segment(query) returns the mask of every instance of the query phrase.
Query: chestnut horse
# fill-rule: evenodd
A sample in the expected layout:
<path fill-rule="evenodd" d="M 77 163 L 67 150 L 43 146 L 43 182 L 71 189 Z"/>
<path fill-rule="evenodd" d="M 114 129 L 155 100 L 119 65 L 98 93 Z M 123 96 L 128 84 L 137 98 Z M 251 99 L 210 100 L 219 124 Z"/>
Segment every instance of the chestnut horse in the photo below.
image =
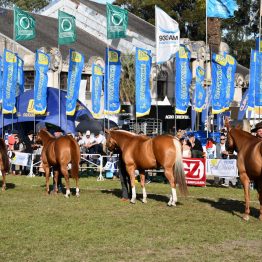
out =
<path fill-rule="evenodd" d="M 36 140 L 42 142 L 43 146 L 41 157 L 42 157 L 42 163 L 46 178 L 46 192 L 49 193 L 49 178 L 51 165 L 54 169 L 55 191 L 56 193 L 58 191 L 57 187 L 57 183 L 59 172 L 64 176 L 66 183 L 66 197 L 69 197 L 70 193 L 69 181 L 68 168 L 68 164 L 71 163 L 71 173 L 72 177 L 76 179 L 76 196 L 79 196 L 79 188 L 78 184 L 79 176 L 78 177 L 80 158 L 80 149 L 78 143 L 70 136 L 63 136 L 56 138 L 47 131 L 43 129 L 38 133 Z"/>
<path fill-rule="evenodd" d="M 237 163 L 240 179 L 242 184 L 244 188 L 245 204 L 245 213 L 243 217 L 244 220 L 249 220 L 250 208 L 250 180 L 253 180 L 256 186 L 258 192 L 260 205 L 260 214 L 259 219 L 262 220 L 262 140 L 240 129 L 240 127 L 232 128 L 227 121 L 226 125 L 228 129 L 228 133 L 227 144 L 228 150 L 234 150 L 238 152 L 238 156 Z"/>
<path fill-rule="evenodd" d="M 147 196 L 145 188 L 145 169 L 153 169 L 162 166 L 164 169 L 164 173 L 170 184 L 171 188 L 171 196 L 168 205 L 171 206 L 176 206 L 177 199 L 176 188 L 176 183 L 178 183 L 180 191 L 183 195 L 187 195 L 187 188 L 183 166 L 182 157 L 182 151 L 180 141 L 169 135 L 161 135 L 151 138 L 143 135 L 139 135 L 122 130 L 106 130 L 107 137 L 106 144 L 107 148 L 111 151 L 118 147 L 122 153 L 122 159 L 126 165 L 126 169 L 130 177 L 132 190 L 132 196 L 131 203 L 135 203 L 136 199 L 135 178 L 135 170 L 139 170 L 141 178 L 141 184 L 143 195 L 143 203 L 147 203 Z"/>
<path fill-rule="evenodd" d="M 2 190 L 3 192 L 6 188 L 6 173 L 10 172 L 9 171 L 9 167 L 10 167 L 9 163 L 9 159 L 7 151 L 7 148 L 5 142 L 1 137 L 0 140 L 0 168 L 2 175 Z"/>

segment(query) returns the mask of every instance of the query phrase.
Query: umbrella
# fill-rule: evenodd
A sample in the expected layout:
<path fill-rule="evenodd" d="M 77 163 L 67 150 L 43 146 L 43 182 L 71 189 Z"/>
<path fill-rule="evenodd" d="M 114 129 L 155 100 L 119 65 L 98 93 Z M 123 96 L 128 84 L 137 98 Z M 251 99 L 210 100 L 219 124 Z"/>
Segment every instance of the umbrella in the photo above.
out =
<path fill-rule="evenodd" d="M 103 130 L 103 125 L 102 127 L 101 123 L 94 119 L 89 119 L 91 120 L 84 120 L 79 123 L 76 128 L 76 130 L 82 133 L 87 132 L 85 131 L 90 130 L 91 133 L 94 133 L 99 132 Z"/>
<path fill-rule="evenodd" d="M 104 127 L 104 125 L 107 130 L 108 128 L 108 119 L 106 118 L 104 119 L 100 119 L 96 120 L 101 123 L 100 124 Z M 115 121 L 109 120 L 109 129 L 118 127 L 117 123 L 113 122 Z"/>

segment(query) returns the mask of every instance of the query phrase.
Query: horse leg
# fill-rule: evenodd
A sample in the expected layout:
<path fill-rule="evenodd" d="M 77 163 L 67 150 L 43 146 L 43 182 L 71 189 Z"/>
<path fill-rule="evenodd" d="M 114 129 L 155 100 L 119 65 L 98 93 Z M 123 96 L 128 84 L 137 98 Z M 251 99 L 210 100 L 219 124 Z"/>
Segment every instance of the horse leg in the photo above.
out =
<path fill-rule="evenodd" d="M 147 203 L 147 195 L 145 187 L 145 171 L 142 171 L 140 174 L 140 182 L 142 189 L 143 196 L 142 203 Z"/>
<path fill-rule="evenodd" d="M 2 172 L 2 191 L 5 191 L 6 187 L 6 171 L 2 171 L 4 170 L 0 171 Z"/>
<path fill-rule="evenodd" d="M 50 168 L 47 164 L 46 166 L 43 162 L 43 168 L 45 172 L 46 186 L 46 194 L 48 195 L 50 193 L 49 190 L 49 180 L 50 172 Z"/>
<path fill-rule="evenodd" d="M 58 170 L 55 170 L 54 173 L 54 180 L 53 191 L 56 195 L 58 192 L 58 178 L 59 174 Z"/>
<path fill-rule="evenodd" d="M 133 166 L 126 166 L 126 169 L 130 177 L 130 181 L 132 190 L 132 197 L 130 201 L 131 203 L 135 204 L 136 200 L 136 195 L 135 180 L 135 167 Z"/>
<path fill-rule="evenodd" d="M 245 205 L 245 213 L 243 217 L 244 220 L 247 221 L 249 220 L 250 208 L 250 188 L 249 190 L 250 185 L 250 181 L 246 173 L 241 173 L 240 175 L 240 179 L 242 184 L 244 188 Z"/>
<path fill-rule="evenodd" d="M 165 175 L 167 179 L 168 180 L 171 187 L 171 194 L 168 204 L 168 206 L 176 206 L 177 199 L 176 186 L 175 179 L 173 173 L 173 168 L 165 168 Z"/>
<path fill-rule="evenodd" d="M 260 211 L 259 220 L 262 221 L 262 177 L 257 183 L 258 198 L 260 203 Z"/>
<path fill-rule="evenodd" d="M 65 179 L 66 185 L 66 192 L 65 197 L 68 198 L 69 198 L 70 194 L 69 179 L 67 165 L 64 165 L 60 167 L 61 172 L 63 175 Z"/>
<path fill-rule="evenodd" d="M 76 183 L 76 197 L 80 197 L 79 182 L 79 174 L 78 176 L 79 171 L 79 167 L 77 163 L 73 163 L 72 161 L 71 174 L 74 179 L 75 177 Z"/>

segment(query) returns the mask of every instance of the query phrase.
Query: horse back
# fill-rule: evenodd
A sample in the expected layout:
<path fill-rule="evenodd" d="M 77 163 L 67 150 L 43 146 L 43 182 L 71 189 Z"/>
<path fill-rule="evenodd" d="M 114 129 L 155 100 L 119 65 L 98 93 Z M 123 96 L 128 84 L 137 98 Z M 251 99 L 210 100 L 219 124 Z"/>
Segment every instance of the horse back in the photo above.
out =
<path fill-rule="evenodd" d="M 5 142 L 1 137 L 0 140 L 0 170 L 2 171 L 9 172 L 9 158 L 7 152 L 7 148 Z"/>

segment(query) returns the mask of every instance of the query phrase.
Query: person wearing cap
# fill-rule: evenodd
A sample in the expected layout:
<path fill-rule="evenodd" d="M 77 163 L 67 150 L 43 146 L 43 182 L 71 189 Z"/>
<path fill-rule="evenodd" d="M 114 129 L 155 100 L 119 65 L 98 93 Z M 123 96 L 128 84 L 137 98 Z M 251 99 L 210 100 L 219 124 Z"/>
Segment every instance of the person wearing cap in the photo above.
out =
<path fill-rule="evenodd" d="M 85 134 L 85 137 L 83 139 L 83 143 L 82 145 L 84 153 L 93 153 L 91 149 L 90 151 L 90 149 L 92 146 L 94 142 L 94 138 L 90 136 L 92 135 L 91 134 L 90 130 L 87 130 Z"/>
<path fill-rule="evenodd" d="M 256 137 L 260 139 L 262 139 L 262 122 L 257 123 L 255 126 L 256 127 L 252 129 L 251 132 L 256 132 Z"/>
<path fill-rule="evenodd" d="M 192 158 L 203 158 L 203 148 L 201 142 L 195 137 L 194 133 L 192 133 L 188 135 L 189 139 L 190 144 L 191 142 L 192 152 Z"/>

